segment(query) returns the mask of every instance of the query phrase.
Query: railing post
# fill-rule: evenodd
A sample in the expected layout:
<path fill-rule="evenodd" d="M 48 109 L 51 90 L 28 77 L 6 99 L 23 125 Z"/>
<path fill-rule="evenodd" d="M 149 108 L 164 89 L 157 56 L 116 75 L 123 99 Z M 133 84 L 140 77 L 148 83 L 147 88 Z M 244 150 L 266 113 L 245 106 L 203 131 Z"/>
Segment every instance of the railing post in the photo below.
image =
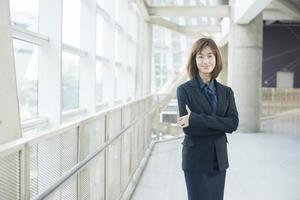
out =
<path fill-rule="evenodd" d="M 81 150 L 80 146 L 81 146 L 80 140 L 81 142 L 82 128 L 82 124 L 81 122 L 77 128 L 77 163 L 79 163 L 81 159 Z M 77 200 L 79 200 L 81 195 L 81 186 L 80 173 L 79 173 L 75 176 L 77 176 Z"/>
<path fill-rule="evenodd" d="M 107 194 L 107 170 L 108 172 L 107 168 L 108 162 L 107 163 L 108 157 L 108 148 L 107 146 L 104 150 L 104 200 L 106 200 Z M 108 111 L 105 115 L 105 121 L 104 142 L 106 143 L 108 141 L 109 137 L 109 131 L 108 133 L 109 127 L 109 113 Z"/>
<path fill-rule="evenodd" d="M 20 180 L 21 194 L 21 199 L 28 200 L 30 199 L 30 148 L 28 144 L 25 144 L 21 150 L 20 157 L 20 164 L 21 170 L 20 176 L 21 182 Z"/>

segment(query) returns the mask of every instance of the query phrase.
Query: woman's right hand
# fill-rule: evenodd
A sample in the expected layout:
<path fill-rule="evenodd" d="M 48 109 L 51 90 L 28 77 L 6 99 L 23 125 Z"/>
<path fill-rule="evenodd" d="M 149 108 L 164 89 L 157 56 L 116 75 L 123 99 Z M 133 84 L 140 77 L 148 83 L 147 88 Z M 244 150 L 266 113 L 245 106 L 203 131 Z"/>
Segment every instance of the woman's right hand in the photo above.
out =
<path fill-rule="evenodd" d="M 186 109 L 188 114 L 178 118 L 177 120 L 177 124 L 182 128 L 185 128 L 189 126 L 189 119 L 191 112 L 191 111 L 188 106 L 189 105 L 186 105 Z"/>

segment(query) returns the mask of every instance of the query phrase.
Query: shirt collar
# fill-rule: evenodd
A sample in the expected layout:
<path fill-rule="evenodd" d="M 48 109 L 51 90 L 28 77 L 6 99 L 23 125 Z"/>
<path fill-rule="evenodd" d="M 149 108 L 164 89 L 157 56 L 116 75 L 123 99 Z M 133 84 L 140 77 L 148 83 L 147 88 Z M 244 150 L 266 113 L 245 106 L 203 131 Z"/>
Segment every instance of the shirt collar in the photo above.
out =
<path fill-rule="evenodd" d="M 215 83 L 214 85 L 214 80 L 210 81 L 208 85 L 204 83 L 199 74 L 197 76 L 197 82 L 200 88 L 201 89 L 205 88 L 207 85 L 208 87 L 211 91 L 215 91 L 215 86 L 214 88 Z"/>

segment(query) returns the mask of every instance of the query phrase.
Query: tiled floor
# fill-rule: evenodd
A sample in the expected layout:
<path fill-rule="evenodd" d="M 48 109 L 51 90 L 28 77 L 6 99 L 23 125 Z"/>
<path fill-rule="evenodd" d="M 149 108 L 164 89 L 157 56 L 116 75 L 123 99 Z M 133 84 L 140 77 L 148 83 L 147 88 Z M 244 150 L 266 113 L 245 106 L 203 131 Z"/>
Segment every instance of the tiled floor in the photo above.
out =
<path fill-rule="evenodd" d="M 227 172 L 224 200 L 300 200 L 300 131 L 299 134 L 278 134 L 256 133 L 236 133 L 228 135 L 229 141 L 228 149 L 229 153 L 230 166 Z M 156 144 L 151 157 L 135 192 L 132 199 L 135 200 L 183 200 L 187 199 L 183 174 L 181 170 L 181 139 Z"/>

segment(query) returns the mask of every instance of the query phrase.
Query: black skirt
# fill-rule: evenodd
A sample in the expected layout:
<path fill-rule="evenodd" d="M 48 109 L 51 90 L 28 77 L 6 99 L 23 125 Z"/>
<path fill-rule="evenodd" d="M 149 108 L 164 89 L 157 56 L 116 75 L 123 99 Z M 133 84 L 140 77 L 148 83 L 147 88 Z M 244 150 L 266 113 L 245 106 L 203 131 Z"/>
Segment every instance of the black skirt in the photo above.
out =
<path fill-rule="evenodd" d="M 211 173 L 189 172 L 184 172 L 187 189 L 188 196 L 188 200 L 223 200 L 224 192 L 225 180 L 226 174 L 226 170 L 222 170 L 224 171 L 216 171 Z"/>
<path fill-rule="evenodd" d="M 185 179 L 187 190 L 188 196 L 188 200 L 223 200 L 225 183 L 226 171 L 227 170 L 219 171 L 219 170 L 216 152 L 214 152 L 213 167 L 214 172 L 192 172 L 184 171 Z"/>

